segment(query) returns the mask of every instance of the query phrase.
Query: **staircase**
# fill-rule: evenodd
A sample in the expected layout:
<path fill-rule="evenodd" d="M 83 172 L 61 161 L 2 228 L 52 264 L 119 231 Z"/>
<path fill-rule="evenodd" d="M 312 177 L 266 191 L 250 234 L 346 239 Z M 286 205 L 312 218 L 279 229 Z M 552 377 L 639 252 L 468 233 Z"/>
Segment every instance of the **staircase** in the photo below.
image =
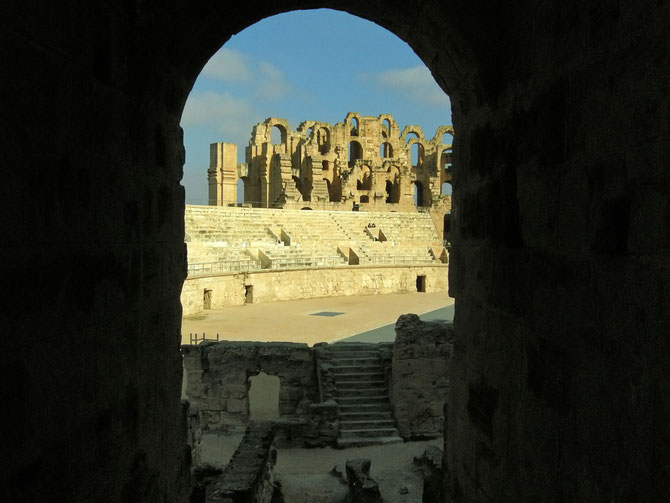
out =
<path fill-rule="evenodd" d="M 376 344 L 356 343 L 338 343 L 328 346 L 327 352 L 329 363 L 328 371 L 335 388 L 335 400 L 339 406 L 339 432 L 337 443 L 338 448 L 402 442 L 392 414 L 384 371 L 381 365 L 379 351 Z"/>

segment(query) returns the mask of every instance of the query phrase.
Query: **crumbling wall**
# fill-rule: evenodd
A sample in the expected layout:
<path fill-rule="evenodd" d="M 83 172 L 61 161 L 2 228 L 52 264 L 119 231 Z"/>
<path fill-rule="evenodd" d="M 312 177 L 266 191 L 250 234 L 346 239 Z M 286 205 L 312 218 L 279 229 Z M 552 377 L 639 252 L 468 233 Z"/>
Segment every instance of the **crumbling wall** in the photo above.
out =
<path fill-rule="evenodd" d="M 393 347 L 391 399 L 398 429 L 403 438 L 433 438 L 443 435 L 443 409 L 449 393 L 449 373 L 450 361 L 453 349 L 453 325 L 440 322 L 423 322 L 414 313 L 400 316 L 396 323 L 396 339 Z"/>
<path fill-rule="evenodd" d="M 243 438 L 228 464 L 215 482 L 206 486 L 206 503 L 271 503 L 275 489 L 273 470 L 278 456 L 274 446 L 275 426 L 270 422 L 253 422 L 247 427 Z"/>
<path fill-rule="evenodd" d="M 211 205 L 226 205 L 234 202 L 233 191 L 237 173 L 245 173 L 247 184 L 253 180 L 245 194 L 245 202 L 256 206 L 294 208 L 308 206 L 313 209 L 350 210 L 353 203 L 379 211 L 414 211 L 413 184 L 417 180 L 422 188 L 421 198 L 424 207 L 438 202 L 451 208 L 451 198 L 440 194 L 440 186 L 447 176 L 442 159 L 451 152 L 451 144 L 442 143 L 446 133 L 454 136 L 453 126 L 439 126 L 432 138 L 427 138 L 419 125 L 406 126 L 402 131 L 390 114 L 382 114 L 376 117 L 350 112 L 343 122 L 333 124 L 315 121 L 303 121 L 294 132 L 285 119 L 271 117 L 253 127 L 249 143 L 246 147 L 244 169 L 231 153 L 235 145 L 224 143 L 211 144 L 212 159 L 208 174 L 210 193 L 209 200 Z M 271 144 L 271 133 L 274 128 L 278 128 L 282 136 L 279 144 Z M 412 165 L 410 152 L 414 144 L 418 145 L 416 164 Z M 387 189 L 387 181 L 393 185 L 392 194 Z"/>
<path fill-rule="evenodd" d="M 308 420 L 310 403 L 318 401 L 318 384 L 316 379 L 314 353 L 306 344 L 290 343 L 224 342 L 182 346 L 186 385 L 185 390 L 193 413 L 198 412 L 201 430 L 227 431 L 242 427 L 249 422 L 249 377 L 262 372 L 280 377 L 279 406 L 280 416 L 300 416 Z"/>

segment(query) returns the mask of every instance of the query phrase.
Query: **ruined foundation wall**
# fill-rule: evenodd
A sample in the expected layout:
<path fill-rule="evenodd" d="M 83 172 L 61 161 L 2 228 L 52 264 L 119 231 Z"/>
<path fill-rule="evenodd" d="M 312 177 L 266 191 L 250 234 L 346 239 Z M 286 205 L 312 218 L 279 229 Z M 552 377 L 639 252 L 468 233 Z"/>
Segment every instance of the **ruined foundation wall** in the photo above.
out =
<path fill-rule="evenodd" d="M 314 353 L 306 344 L 286 343 L 225 342 L 182 347 L 186 384 L 186 395 L 189 401 L 192 415 L 199 411 L 199 429 L 228 432 L 246 425 L 249 420 L 249 377 L 262 372 L 280 377 L 279 402 L 279 415 L 284 416 L 301 416 L 306 420 L 309 415 L 309 405 L 318 401 L 318 383 L 316 379 Z"/>
<path fill-rule="evenodd" d="M 401 436 L 406 439 L 415 438 L 434 438 L 442 436 L 444 419 L 443 412 L 449 393 L 449 365 L 453 348 L 453 325 L 441 322 L 423 322 L 414 313 L 400 316 L 396 323 L 396 337 L 393 347 L 391 397 L 394 414 Z"/>
<path fill-rule="evenodd" d="M 211 290 L 211 308 L 216 309 L 245 303 L 245 285 L 253 285 L 253 303 L 346 295 L 365 295 L 416 292 L 416 278 L 421 275 L 426 275 L 426 292 L 447 291 L 448 265 L 432 266 L 401 267 L 395 266 L 322 268 L 260 272 L 189 278 L 184 283 L 181 296 L 184 315 L 192 315 L 203 311 L 203 293 L 205 289 Z"/>

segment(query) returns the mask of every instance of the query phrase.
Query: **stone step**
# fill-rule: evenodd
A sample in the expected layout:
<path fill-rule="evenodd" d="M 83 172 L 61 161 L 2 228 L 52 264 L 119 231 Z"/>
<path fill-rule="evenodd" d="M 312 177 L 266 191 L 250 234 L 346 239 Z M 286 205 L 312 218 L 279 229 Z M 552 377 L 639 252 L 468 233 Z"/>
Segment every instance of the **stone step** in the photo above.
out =
<path fill-rule="evenodd" d="M 389 405 L 389 400 L 387 395 L 385 394 L 376 393 L 375 395 L 363 396 L 358 395 L 350 396 L 339 396 L 336 400 L 340 406 L 342 408 L 350 406 L 363 406 L 367 405 L 371 406 L 376 405 Z M 380 390 L 374 390 L 378 392 Z"/>
<path fill-rule="evenodd" d="M 361 429 L 356 429 L 344 430 L 340 429 L 340 438 L 368 437 L 388 437 L 399 436 L 398 430 L 394 427 L 389 427 L 387 428 Z"/>
<path fill-rule="evenodd" d="M 398 436 L 394 436 L 390 437 L 366 437 L 344 438 L 337 438 L 337 447 L 341 449 L 352 447 L 360 447 L 374 445 L 381 445 L 388 444 L 401 443 L 404 441 Z"/>
<path fill-rule="evenodd" d="M 331 366 L 330 371 L 334 374 L 346 374 L 360 372 L 374 372 L 378 373 L 383 374 L 382 366 L 376 363 L 375 364 L 369 363 L 371 364 L 355 365 L 351 365 Z"/>
<path fill-rule="evenodd" d="M 342 389 L 340 388 L 337 389 L 338 398 L 357 397 L 367 399 L 379 397 L 380 395 L 384 395 L 385 399 L 388 400 L 386 388 L 378 387 L 380 388 L 357 388 L 353 389 L 347 388 Z"/>
<path fill-rule="evenodd" d="M 339 409 L 340 414 L 357 413 L 385 413 L 391 411 L 391 407 L 389 402 L 369 403 L 355 403 L 339 404 L 340 410 Z"/>
<path fill-rule="evenodd" d="M 384 381 L 384 374 L 381 372 L 357 372 L 355 373 L 334 373 L 334 378 L 336 382 L 349 382 L 353 381 L 360 382 L 369 382 Z"/>
<path fill-rule="evenodd" d="M 338 391 L 343 390 L 351 390 L 370 389 L 374 389 L 378 395 L 383 387 L 385 393 L 386 391 L 386 381 L 384 380 L 351 381 L 340 381 L 336 376 L 335 380 L 335 385 Z"/>
<path fill-rule="evenodd" d="M 348 357 L 344 358 L 340 357 L 335 358 L 331 358 L 326 361 L 329 361 L 333 367 L 352 366 L 364 365 L 371 364 L 375 365 L 379 365 L 379 356 L 373 357 Z"/>
<path fill-rule="evenodd" d="M 340 431 L 359 430 L 373 430 L 395 428 L 395 421 L 392 419 L 359 419 L 355 420 L 340 420 Z"/>
<path fill-rule="evenodd" d="M 371 350 L 350 350 L 332 351 L 332 350 L 327 352 L 331 359 L 347 359 L 370 358 L 379 358 L 379 352 Z"/>
<path fill-rule="evenodd" d="M 392 415 L 390 410 L 383 410 L 358 411 L 345 412 L 341 410 L 339 416 L 339 420 L 349 422 L 354 421 L 373 420 L 377 420 L 392 419 Z"/>

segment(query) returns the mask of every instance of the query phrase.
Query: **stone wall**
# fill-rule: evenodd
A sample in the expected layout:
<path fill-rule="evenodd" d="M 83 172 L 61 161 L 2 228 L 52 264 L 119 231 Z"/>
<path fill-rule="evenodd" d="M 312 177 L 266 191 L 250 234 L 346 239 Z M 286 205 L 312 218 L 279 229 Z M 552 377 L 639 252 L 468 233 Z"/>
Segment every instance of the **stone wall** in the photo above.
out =
<path fill-rule="evenodd" d="M 396 323 L 396 339 L 393 347 L 391 397 L 394 413 L 401 436 L 406 439 L 419 438 L 435 438 L 443 435 L 443 409 L 449 393 L 449 373 L 450 361 L 453 349 L 453 325 L 440 322 L 423 322 L 414 313 L 400 316 Z"/>
<path fill-rule="evenodd" d="M 275 427 L 271 422 L 252 422 L 246 429 L 244 436 L 232 457 L 215 483 L 206 486 L 206 503 L 271 503 L 275 489 L 273 470 L 276 463 L 277 452 L 274 447 Z"/>
<path fill-rule="evenodd" d="M 426 275 L 426 292 L 447 291 L 448 265 L 436 265 L 434 266 L 401 266 L 349 267 L 302 269 L 282 271 L 262 271 L 239 274 L 224 274 L 213 276 L 188 278 L 184 283 L 181 296 L 184 315 L 192 315 L 203 311 L 203 295 L 205 289 L 211 290 L 211 309 L 217 309 L 233 305 L 243 305 L 245 301 L 245 285 L 253 285 L 253 302 L 258 303 L 310 298 L 346 295 L 363 295 L 416 292 L 416 278 L 420 275 Z"/>
<path fill-rule="evenodd" d="M 307 420 L 310 412 L 309 405 L 318 401 L 318 384 L 316 379 L 314 353 L 306 344 L 285 343 L 230 342 L 224 341 L 193 346 L 187 345 L 182 346 L 183 359 L 186 383 L 186 395 L 190 403 L 191 413 L 199 415 L 199 428 L 203 430 L 226 431 L 243 428 L 249 422 L 249 378 L 262 371 L 269 375 L 280 376 L 279 400 L 279 416 L 300 416 Z"/>

